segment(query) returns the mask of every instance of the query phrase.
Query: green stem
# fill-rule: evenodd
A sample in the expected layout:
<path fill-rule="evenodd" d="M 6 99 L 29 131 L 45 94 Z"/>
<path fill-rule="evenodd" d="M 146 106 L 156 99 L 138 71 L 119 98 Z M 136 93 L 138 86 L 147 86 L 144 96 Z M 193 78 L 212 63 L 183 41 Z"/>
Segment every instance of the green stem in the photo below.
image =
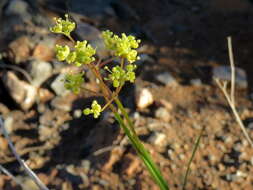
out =
<path fill-rule="evenodd" d="M 120 63 L 122 70 L 124 66 L 124 58 L 121 58 L 121 63 Z"/>
<path fill-rule="evenodd" d="M 128 124 L 133 134 L 135 134 L 137 136 L 136 132 L 135 131 L 134 126 L 130 118 L 129 117 L 129 116 L 121 102 L 117 97 L 115 100 L 115 102 L 122 113 L 122 114 L 127 121 Z"/>
<path fill-rule="evenodd" d="M 204 129 L 204 127 L 203 127 L 198 137 L 197 138 L 196 142 L 195 142 L 191 157 L 190 158 L 190 159 L 187 165 L 187 169 L 185 174 L 183 183 L 182 190 L 185 190 L 186 185 L 188 176 L 190 172 L 190 167 L 194 157 L 195 157 L 196 152 L 198 147 L 199 147 L 201 137 L 202 137 Z"/>
<path fill-rule="evenodd" d="M 144 163 L 152 177 L 157 184 L 160 188 L 162 190 L 169 190 L 168 184 L 167 183 L 163 177 L 159 169 L 155 163 L 152 159 L 149 153 L 141 142 L 136 133 L 134 129 L 133 124 L 128 115 L 125 109 L 122 104 L 117 97 L 115 100 L 115 102 L 123 115 L 127 122 L 127 126 L 124 122 L 121 116 L 116 112 L 114 112 L 114 115 L 116 119 L 119 123 L 122 128 L 128 137 L 133 146 L 137 152 L 138 155 Z"/>

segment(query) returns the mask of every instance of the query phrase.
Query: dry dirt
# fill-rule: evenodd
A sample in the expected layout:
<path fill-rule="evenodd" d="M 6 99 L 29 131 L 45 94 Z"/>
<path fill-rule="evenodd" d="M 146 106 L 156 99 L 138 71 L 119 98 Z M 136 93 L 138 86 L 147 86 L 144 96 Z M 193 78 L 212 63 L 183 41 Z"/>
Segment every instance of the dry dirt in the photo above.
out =
<path fill-rule="evenodd" d="M 192 163 L 186 190 L 253 190 L 253 149 L 246 140 L 234 118 L 225 98 L 212 79 L 212 67 L 229 64 L 228 59 L 226 36 L 232 35 L 236 65 L 244 69 L 247 73 L 248 89 L 236 89 L 236 102 L 237 108 L 250 136 L 253 138 L 253 113 L 252 100 L 248 97 L 252 93 L 253 75 L 252 57 L 253 49 L 253 5 L 250 1 L 242 0 L 203 1 L 199 0 L 189 1 L 178 0 L 148 1 L 124 0 L 135 16 L 124 18 L 115 17 L 98 20 L 97 28 L 109 28 L 117 32 L 135 31 L 143 40 L 142 53 L 150 57 L 139 66 L 136 86 L 127 86 L 122 93 L 122 98 L 128 107 L 136 127 L 137 132 L 163 173 L 172 190 L 178 190 L 182 188 L 183 177 L 196 139 L 204 127 L 204 132 L 200 142 L 200 146 Z M 50 189 L 75 190 L 83 189 L 92 190 L 159 190 L 151 178 L 110 113 L 106 113 L 102 119 L 94 121 L 91 117 L 77 116 L 79 111 L 91 102 L 92 95 L 69 95 L 59 99 L 56 107 L 52 106 L 51 99 L 24 111 L 18 108 L 7 94 L 6 90 L 0 90 L 0 112 L 5 120 L 12 123 L 12 139 L 22 157 Z M 0 163 L 32 189 L 36 189 L 20 168 L 10 152 L 5 139 L 0 135 Z M 133 103 L 137 90 L 147 87 L 154 96 L 154 104 L 142 110 L 137 109 Z M 178 84 L 165 86 L 156 82 L 153 77 L 161 71 L 169 71 L 176 79 Z M 12 179 L 0 173 L 0 189 L 7 190 L 16 190 L 20 189 Z M 157 109 L 162 107 L 166 108 L 168 114 L 162 119 L 155 114 Z M 156 143 L 150 139 L 155 134 L 165 134 L 166 138 Z M 39 125 L 48 126 L 44 132 L 52 136 L 40 135 Z M 192 85 L 189 80 L 198 78 L 203 82 L 199 85 Z M 72 111 L 67 111 L 61 108 L 57 109 L 62 105 L 69 105 Z M 41 59 L 52 60 L 52 55 L 48 55 Z M 6 70 L 0 70 L 1 77 Z M 47 10 L 46 15 L 54 14 Z"/>

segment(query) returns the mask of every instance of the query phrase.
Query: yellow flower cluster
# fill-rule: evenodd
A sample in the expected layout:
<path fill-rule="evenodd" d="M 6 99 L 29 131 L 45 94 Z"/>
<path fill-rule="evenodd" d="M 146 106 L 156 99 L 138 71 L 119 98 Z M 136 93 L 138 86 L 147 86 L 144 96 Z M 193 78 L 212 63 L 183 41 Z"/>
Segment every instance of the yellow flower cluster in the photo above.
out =
<path fill-rule="evenodd" d="M 76 25 L 73 21 L 72 23 L 68 18 L 68 16 L 66 13 L 65 18 L 65 20 L 64 20 L 61 18 L 54 18 L 54 19 L 56 23 L 54 27 L 50 28 L 50 31 L 54 33 L 65 34 L 63 35 L 70 36 L 70 33 L 75 29 Z"/>
<path fill-rule="evenodd" d="M 94 116 L 94 118 L 98 118 L 101 112 L 102 112 L 102 108 L 101 107 L 95 99 L 92 103 L 91 108 L 92 109 L 88 108 L 84 109 L 83 112 L 85 115 L 93 114 Z"/>
<path fill-rule="evenodd" d="M 65 61 L 65 60 L 69 63 L 73 63 L 77 66 L 81 66 L 83 64 L 88 64 L 94 61 L 95 59 L 93 56 L 95 55 L 96 51 L 91 45 L 87 44 L 87 41 L 81 41 L 83 42 L 77 41 L 76 46 L 75 44 L 75 49 L 74 51 L 70 51 L 70 49 L 68 46 L 64 45 L 65 46 L 56 45 L 55 52 L 56 50 L 56 56 L 59 61 Z"/>
<path fill-rule="evenodd" d="M 103 32 L 102 33 L 102 37 L 103 37 L 106 48 L 107 48 L 113 52 L 115 56 L 121 57 L 126 59 L 131 63 L 132 63 L 140 58 L 137 55 L 137 51 L 134 49 L 137 49 L 139 46 L 140 40 L 136 40 L 134 36 L 131 35 L 127 36 L 123 33 L 121 37 L 118 37 L 120 36 L 114 34 L 110 31 L 108 30 Z"/>
<path fill-rule="evenodd" d="M 104 40 L 105 47 L 112 52 L 113 55 L 122 59 L 122 64 L 114 66 L 111 71 L 108 67 L 104 67 L 109 73 L 107 78 L 104 79 L 110 80 L 115 88 L 122 87 L 127 81 L 134 82 L 135 78 L 135 73 L 136 65 L 132 64 L 134 62 L 139 59 L 136 49 L 139 47 L 140 40 L 137 40 L 134 36 L 130 35 L 128 36 L 123 33 L 121 37 L 108 30 L 101 33 Z M 82 41 L 74 41 L 70 34 L 75 29 L 76 25 L 75 23 L 70 21 L 68 15 L 65 15 L 65 19 L 60 19 L 62 18 L 55 19 L 56 24 L 50 29 L 52 32 L 62 34 L 68 37 L 71 41 L 75 43 L 75 46 L 72 48 L 66 45 L 56 45 L 55 50 L 57 59 L 60 61 L 65 61 L 70 64 L 74 64 L 79 67 L 85 64 L 89 64 L 95 61 L 95 56 L 96 51 L 86 40 Z M 84 73 L 77 73 L 75 74 L 66 74 L 64 82 L 65 88 L 69 89 L 75 93 L 80 93 L 81 86 L 84 81 L 83 77 Z M 82 111 L 86 115 L 93 114 L 94 118 L 98 118 L 103 109 L 101 107 L 96 100 L 92 102 L 91 108 L 87 108 Z M 124 66 L 124 59 L 128 60 L 128 64 Z"/>

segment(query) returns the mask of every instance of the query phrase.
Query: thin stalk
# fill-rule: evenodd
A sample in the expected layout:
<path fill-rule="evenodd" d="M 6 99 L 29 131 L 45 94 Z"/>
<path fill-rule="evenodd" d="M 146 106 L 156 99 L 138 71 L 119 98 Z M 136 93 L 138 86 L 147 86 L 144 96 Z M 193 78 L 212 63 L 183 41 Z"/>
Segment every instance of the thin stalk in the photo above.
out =
<path fill-rule="evenodd" d="M 120 65 L 123 70 L 124 64 L 124 58 L 121 58 L 121 62 Z"/>
<path fill-rule="evenodd" d="M 89 68 L 99 81 L 99 85 L 101 89 L 103 94 L 105 95 L 103 95 L 109 102 L 110 97 L 112 93 L 110 90 L 105 84 L 102 77 L 101 77 L 100 73 L 94 65 L 90 64 L 87 65 Z"/>
<path fill-rule="evenodd" d="M 127 121 L 130 128 L 132 132 L 133 133 L 137 136 L 136 132 L 135 131 L 134 126 L 131 120 L 128 115 L 128 114 L 125 109 L 121 102 L 117 97 L 115 100 L 115 102 L 120 110 Z"/>
<path fill-rule="evenodd" d="M 129 116 L 124 107 L 118 98 L 117 99 L 116 97 L 115 102 L 120 110 L 127 121 L 128 125 L 129 126 L 134 138 L 136 141 L 138 145 L 139 149 L 141 152 L 142 156 L 144 156 L 150 163 L 157 174 L 159 177 L 160 175 L 160 180 L 164 182 L 167 186 L 167 182 L 164 180 L 160 171 L 156 165 L 153 161 L 150 155 L 141 142 L 138 137 L 135 131 L 134 126 Z"/>
<path fill-rule="evenodd" d="M 122 86 L 121 86 L 117 88 L 115 92 L 112 93 L 112 97 L 109 101 L 107 98 L 107 103 L 106 104 L 102 109 L 103 112 L 115 99 L 115 97 L 116 99 L 119 93 L 122 88 Z"/>
<path fill-rule="evenodd" d="M 29 190 L 26 186 L 22 184 L 22 182 L 13 175 L 5 168 L 0 164 L 0 170 L 5 174 L 10 177 L 14 182 L 15 180 L 15 183 L 21 186 L 23 190 Z"/>
<path fill-rule="evenodd" d="M 2 132 L 4 136 L 7 140 L 8 142 L 8 144 L 12 152 L 21 166 L 22 166 L 24 170 L 31 179 L 33 180 L 40 190 L 49 190 L 42 182 L 37 176 L 27 165 L 24 161 L 25 160 L 22 160 L 20 156 L 17 152 L 11 140 L 7 131 L 4 126 L 4 124 L 1 117 L 0 118 L 0 126 L 2 130 Z"/>
<path fill-rule="evenodd" d="M 73 39 L 71 35 L 66 36 L 70 39 L 70 41 L 74 43 L 75 45 L 75 40 Z"/>
<path fill-rule="evenodd" d="M 232 46 L 232 40 L 230 36 L 227 38 L 228 44 L 229 58 L 230 62 L 231 72 L 231 90 L 230 95 L 232 104 L 236 105 L 235 104 L 235 67 L 233 55 Z"/>
<path fill-rule="evenodd" d="M 0 68 L 9 68 L 17 71 L 23 74 L 24 76 L 30 84 L 32 84 L 32 80 L 31 76 L 27 73 L 27 71 L 17 66 L 13 65 L 8 65 L 4 63 L 1 61 L 0 64 Z"/>
<path fill-rule="evenodd" d="M 92 93 L 99 96 L 103 96 L 103 94 L 99 93 L 84 87 L 80 87 L 82 90 Z"/>
<path fill-rule="evenodd" d="M 116 119 L 119 123 L 120 125 L 123 129 L 126 134 L 129 138 L 130 141 L 137 152 L 138 155 L 144 163 L 152 177 L 157 184 L 160 188 L 162 190 L 169 190 L 168 184 L 167 183 L 163 177 L 160 171 L 155 163 L 152 159 L 149 153 L 145 148 L 136 134 L 131 121 L 128 115 L 120 101 L 116 97 L 115 101 L 118 106 L 124 117 L 127 121 L 127 123 L 130 128 L 130 129 L 127 127 L 120 115 L 116 112 L 114 112 L 114 115 Z M 130 121 L 131 125 L 129 123 Z M 127 117 L 124 116 L 126 115 Z"/>
<path fill-rule="evenodd" d="M 109 63 L 111 62 L 116 58 L 109 58 L 109 59 L 102 62 L 98 64 L 99 68 L 100 68 Z"/>
<path fill-rule="evenodd" d="M 190 167 L 193 160 L 195 156 L 197 150 L 199 146 L 202 135 L 203 135 L 204 127 L 203 127 L 198 137 L 197 138 L 196 142 L 195 142 L 191 157 L 190 158 L 190 159 L 187 165 L 187 169 L 184 177 L 183 183 L 182 190 L 185 190 L 186 185 L 188 176 L 190 172 Z"/>
<path fill-rule="evenodd" d="M 114 100 L 117 96 L 118 95 L 114 95 L 110 100 L 106 99 L 107 101 L 106 105 L 102 108 L 101 112 L 105 110 Z"/>
<path fill-rule="evenodd" d="M 230 98 L 226 88 L 226 83 L 222 86 L 221 82 L 217 79 L 216 78 L 216 82 L 219 87 L 222 91 L 232 111 L 236 120 L 240 127 L 244 135 L 251 146 L 253 147 L 253 142 L 250 137 L 246 130 L 246 129 L 237 111 L 235 106 L 232 102 L 231 98 Z"/>

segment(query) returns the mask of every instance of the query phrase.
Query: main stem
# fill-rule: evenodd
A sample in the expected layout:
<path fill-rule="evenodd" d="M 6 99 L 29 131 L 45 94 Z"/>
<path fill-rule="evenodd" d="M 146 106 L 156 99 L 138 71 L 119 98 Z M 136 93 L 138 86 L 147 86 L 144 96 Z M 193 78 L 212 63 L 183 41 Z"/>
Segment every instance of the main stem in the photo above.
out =
<path fill-rule="evenodd" d="M 121 127 L 124 131 L 128 137 L 133 146 L 137 152 L 138 155 L 144 163 L 152 177 L 157 184 L 160 188 L 162 190 L 169 190 L 168 184 L 167 183 L 163 177 L 159 169 L 155 163 L 152 159 L 149 153 L 145 148 L 136 133 L 134 129 L 134 126 L 124 107 L 121 102 L 117 97 L 113 98 L 112 96 L 112 92 L 110 90 L 105 84 L 99 72 L 95 66 L 91 65 L 92 66 L 89 66 L 94 75 L 100 80 L 99 84 L 103 93 L 107 103 L 111 102 L 110 101 L 110 97 L 114 99 L 114 101 L 119 109 L 123 116 L 123 118 L 122 118 L 113 104 L 109 104 L 109 106 L 112 112 L 113 112 L 116 119 L 119 123 Z M 127 124 L 125 124 L 124 119 L 125 119 Z"/>
<path fill-rule="evenodd" d="M 120 115 L 112 110 L 116 119 L 128 137 L 136 151 L 137 151 L 138 156 L 141 158 L 148 170 L 154 180 L 160 188 L 162 190 L 169 190 L 168 184 L 167 183 L 163 177 L 158 167 L 152 159 L 148 151 L 147 151 L 137 135 L 134 129 L 134 128 L 133 124 L 126 111 L 124 107 L 118 98 L 117 99 L 116 97 L 115 102 L 117 106 L 128 123 L 126 125 L 124 121 Z"/>

